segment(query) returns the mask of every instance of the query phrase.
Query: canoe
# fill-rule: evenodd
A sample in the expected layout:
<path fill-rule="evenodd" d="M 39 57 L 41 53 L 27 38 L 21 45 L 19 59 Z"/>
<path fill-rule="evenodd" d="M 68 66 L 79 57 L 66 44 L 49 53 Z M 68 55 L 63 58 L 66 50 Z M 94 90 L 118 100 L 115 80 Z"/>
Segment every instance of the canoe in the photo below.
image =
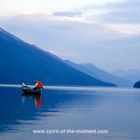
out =
<path fill-rule="evenodd" d="M 27 86 L 22 86 L 22 90 L 24 94 L 29 95 L 27 94 L 31 95 L 35 95 L 38 94 L 36 95 L 41 94 L 42 90 L 43 89 L 33 89 Z"/>

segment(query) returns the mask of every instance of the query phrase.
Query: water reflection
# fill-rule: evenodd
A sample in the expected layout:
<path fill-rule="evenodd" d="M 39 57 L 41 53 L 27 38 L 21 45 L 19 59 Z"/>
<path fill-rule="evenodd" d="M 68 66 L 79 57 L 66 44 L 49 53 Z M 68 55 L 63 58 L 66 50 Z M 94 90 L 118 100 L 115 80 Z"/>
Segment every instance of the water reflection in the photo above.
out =
<path fill-rule="evenodd" d="M 91 104 L 94 105 L 98 99 L 102 100 L 102 97 L 97 96 L 93 96 L 93 91 L 92 94 L 91 94 L 83 92 L 84 93 L 77 91 L 78 92 L 70 91 L 43 91 L 43 95 L 23 95 L 21 89 L 17 88 L 0 88 L 0 132 L 5 132 L 10 130 L 14 130 L 17 125 L 28 122 L 31 120 L 37 120 L 42 116 L 43 116 L 45 112 L 45 118 L 50 116 L 50 112 L 52 118 L 52 115 L 57 115 L 57 112 L 63 112 L 67 111 L 72 108 L 75 110 L 81 109 L 82 111 L 85 107 L 85 109 L 89 109 Z"/>
<path fill-rule="evenodd" d="M 40 106 L 41 108 L 42 102 L 42 94 L 34 95 L 28 95 L 23 93 L 21 97 L 22 99 L 22 104 L 24 105 L 26 101 L 27 99 L 28 101 L 28 98 L 32 97 L 32 98 L 34 102 L 35 107 L 39 108 Z"/>

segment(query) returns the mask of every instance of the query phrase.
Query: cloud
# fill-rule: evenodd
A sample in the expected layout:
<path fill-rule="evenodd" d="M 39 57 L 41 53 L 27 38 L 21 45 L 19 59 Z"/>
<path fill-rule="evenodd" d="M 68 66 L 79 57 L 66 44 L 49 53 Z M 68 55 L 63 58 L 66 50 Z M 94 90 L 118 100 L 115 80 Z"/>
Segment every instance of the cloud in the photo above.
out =
<path fill-rule="evenodd" d="M 83 14 L 80 12 L 54 12 L 53 15 L 56 16 L 61 16 L 64 17 L 62 16 L 67 17 L 79 17 Z"/>
<path fill-rule="evenodd" d="M 130 7 L 130 3 L 128 1 L 127 3 L 120 5 L 120 7 L 117 6 L 115 10 L 115 8 L 109 12 L 101 15 L 100 19 L 103 20 L 114 23 L 118 23 L 127 24 L 127 23 L 132 24 L 140 24 L 140 2 L 139 4 L 139 8 L 136 4 L 135 7 L 133 4 L 133 7 Z"/>
<path fill-rule="evenodd" d="M 112 23 L 117 24 L 140 24 L 140 1 L 138 0 L 127 0 L 123 1 L 114 3 L 108 3 L 101 5 L 90 5 L 86 7 L 86 10 L 91 12 L 91 16 L 92 14 L 91 10 L 92 11 L 93 9 L 93 14 L 94 16 L 94 11 L 99 11 L 97 12 L 98 16 L 97 17 L 100 22 Z"/>
<path fill-rule="evenodd" d="M 121 0 L 123 1 L 114 2 L 110 2 L 100 5 L 90 5 L 83 8 L 88 16 L 87 20 L 95 20 L 95 18 L 97 22 L 110 30 L 111 30 L 117 34 L 117 33 L 124 37 L 140 35 L 140 1 L 138 0 Z"/>

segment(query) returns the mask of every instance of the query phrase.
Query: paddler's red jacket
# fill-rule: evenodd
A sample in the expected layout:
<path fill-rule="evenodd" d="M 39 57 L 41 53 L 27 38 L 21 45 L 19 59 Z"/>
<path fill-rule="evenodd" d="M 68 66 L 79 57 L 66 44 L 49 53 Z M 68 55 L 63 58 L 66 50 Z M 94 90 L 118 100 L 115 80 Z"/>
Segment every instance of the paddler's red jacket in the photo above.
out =
<path fill-rule="evenodd" d="M 43 85 L 42 82 L 38 81 L 37 81 L 35 85 L 35 88 L 33 89 L 43 89 Z"/>

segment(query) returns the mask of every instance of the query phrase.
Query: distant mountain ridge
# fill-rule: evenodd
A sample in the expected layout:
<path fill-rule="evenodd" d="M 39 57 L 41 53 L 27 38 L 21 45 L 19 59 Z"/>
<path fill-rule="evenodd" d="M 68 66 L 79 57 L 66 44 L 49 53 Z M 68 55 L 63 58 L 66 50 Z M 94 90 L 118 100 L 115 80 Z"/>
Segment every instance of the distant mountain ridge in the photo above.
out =
<path fill-rule="evenodd" d="M 118 76 L 129 80 L 133 82 L 133 84 L 138 81 L 140 80 L 140 70 L 135 69 L 131 69 L 125 70 L 119 69 L 114 71 L 113 70 L 112 74 Z"/>
<path fill-rule="evenodd" d="M 81 85 L 100 86 L 115 86 L 114 84 L 101 81 L 75 69 L 66 64 L 63 60 L 52 54 L 48 52 L 46 52 L 35 46 L 27 43 L 19 39 L 13 35 L 2 29 L 0 29 L 0 61 L 1 59 L 0 68 L 0 83 L 3 83 L 18 84 L 22 82 L 32 84 L 35 79 L 40 80 L 44 83 L 50 85 Z"/>
<path fill-rule="evenodd" d="M 116 84 L 118 86 L 131 86 L 133 85 L 131 81 L 127 80 L 124 79 L 113 75 L 101 69 L 90 63 L 86 63 L 78 64 L 72 62 L 68 60 L 64 61 L 71 66 L 82 72 L 83 72 L 89 75 L 90 76 L 94 77 L 103 81 L 110 82 Z"/>

